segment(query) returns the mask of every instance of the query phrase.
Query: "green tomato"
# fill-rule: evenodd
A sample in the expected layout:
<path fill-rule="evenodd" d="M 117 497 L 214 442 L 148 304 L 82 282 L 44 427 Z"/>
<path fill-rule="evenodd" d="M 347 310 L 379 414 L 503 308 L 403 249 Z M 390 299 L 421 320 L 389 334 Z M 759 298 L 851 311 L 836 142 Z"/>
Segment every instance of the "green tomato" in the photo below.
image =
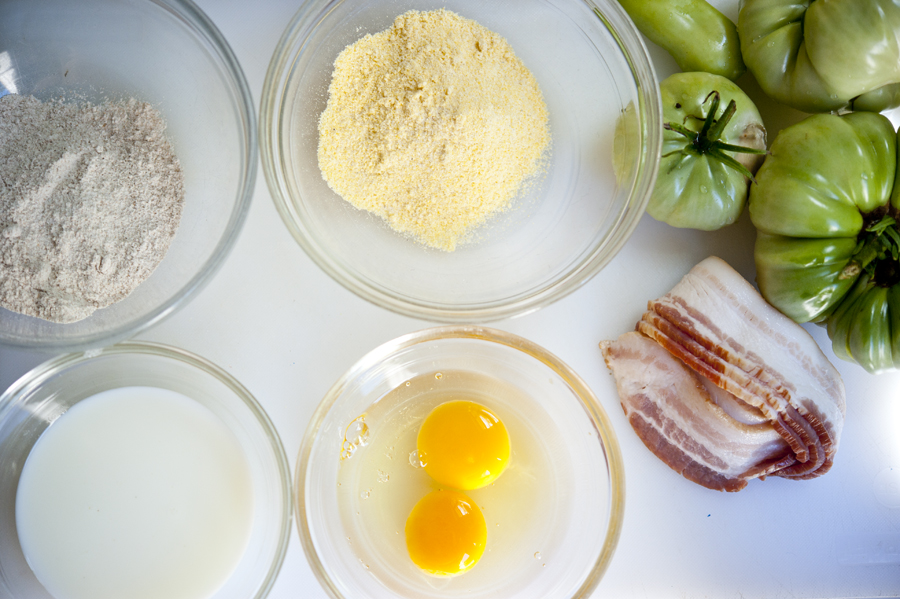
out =
<path fill-rule="evenodd" d="M 882 112 L 900 106 L 900 83 L 893 83 L 881 87 L 856 97 L 850 102 L 849 109 L 855 111 Z"/>
<path fill-rule="evenodd" d="M 875 277 L 867 274 L 860 277 L 850 292 L 827 322 L 828 331 L 835 354 L 842 359 L 858 362 L 871 373 L 900 369 L 900 285 L 886 286 L 875 281 Z"/>
<path fill-rule="evenodd" d="M 647 210 L 650 215 L 673 226 L 706 230 L 714 230 L 732 223 L 738 218 L 746 202 L 749 177 L 761 161 L 766 145 L 765 130 L 757 108 L 741 89 L 726 78 L 706 73 L 676 73 L 660 84 L 665 128 L 659 172 Z M 727 119 L 724 115 L 732 105 L 733 114 Z M 735 153 L 738 146 L 751 153 Z"/>
<path fill-rule="evenodd" d="M 643 34 L 671 54 L 682 71 L 701 71 L 715 74 L 734 80 L 741 76 L 746 69 L 741 56 L 741 50 L 736 25 L 705 0 L 619 0 L 620 4 L 626 11 Z"/>
<path fill-rule="evenodd" d="M 804 19 L 805 36 L 810 59 L 828 85 L 842 97 L 852 98 L 891 83 L 900 82 L 900 7 L 892 0 L 819 0 L 811 4 Z"/>
<path fill-rule="evenodd" d="M 749 212 L 758 233 L 755 251 L 758 287 L 768 302 L 797 322 L 825 322 L 837 356 L 856 362 L 871 372 L 900 368 L 900 240 L 900 193 L 897 136 L 890 121 L 882 115 L 862 112 L 844 116 L 816 115 L 778 133 L 749 193 Z"/>
<path fill-rule="evenodd" d="M 779 102 L 807 112 L 827 112 L 847 107 L 857 97 L 894 83 L 900 83 L 900 4 L 890 0 L 743 0 L 739 14 L 738 28 L 744 60 L 765 93 Z M 878 102 L 862 101 L 858 108 L 866 109 L 890 107 L 882 102 L 890 98 L 879 98 Z"/>
<path fill-rule="evenodd" d="M 855 113 L 842 117 L 827 115 L 815 115 L 780 132 L 776 138 L 751 190 L 750 214 L 757 229 L 766 233 L 798 238 L 827 238 L 846 237 L 856 239 L 863 227 L 866 215 L 888 204 L 892 192 L 896 167 L 896 142 L 893 128 L 888 118 L 872 113 Z"/>
<path fill-rule="evenodd" d="M 796 322 L 819 321 L 826 317 L 853 285 L 854 279 L 840 276 L 854 255 L 857 245 L 856 237 L 845 237 L 817 239 L 793 238 L 759 232 L 754 253 L 757 266 L 757 284 L 767 301 Z"/>

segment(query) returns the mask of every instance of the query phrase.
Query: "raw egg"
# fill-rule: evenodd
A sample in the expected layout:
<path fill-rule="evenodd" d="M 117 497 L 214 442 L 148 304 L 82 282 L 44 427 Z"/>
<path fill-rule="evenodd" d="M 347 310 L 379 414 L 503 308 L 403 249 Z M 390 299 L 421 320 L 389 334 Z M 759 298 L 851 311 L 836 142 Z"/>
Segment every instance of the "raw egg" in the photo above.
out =
<path fill-rule="evenodd" d="M 440 576 L 452 576 L 465 572 L 474 566 L 484 553 L 486 538 L 486 525 L 484 517 L 478 506 L 465 494 L 450 490 L 436 490 L 423 497 L 412 510 L 406 522 L 405 531 L 408 552 L 413 562 L 427 573 Z"/>
<path fill-rule="evenodd" d="M 433 409 L 422 424 L 417 437 L 418 457 L 426 472 L 439 484 L 461 490 L 474 490 L 490 484 L 500 476 L 508 465 L 510 453 L 510 441 L 506 428 L 500 419 L 486 407 L 472 401 L 457 400 L 444 403 Z"/>

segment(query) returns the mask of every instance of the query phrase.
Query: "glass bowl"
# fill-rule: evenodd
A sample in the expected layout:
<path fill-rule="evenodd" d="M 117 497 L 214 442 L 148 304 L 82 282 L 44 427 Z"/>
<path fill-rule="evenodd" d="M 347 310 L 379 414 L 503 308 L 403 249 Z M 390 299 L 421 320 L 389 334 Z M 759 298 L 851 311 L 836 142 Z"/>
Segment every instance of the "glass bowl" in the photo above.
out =
<path fill-rule="evenodd" d="M 154 273 L 127 298 L 73 324 L 58 324 L 0 309 L 0 345 L 56 351 L 101 347 L 135 334 L 179 309 L 212 277 L 235 242 L 250 205 L 257 167 L 257 125 L 252 99 L 243 74 L 229 46 L 212 22 L 189 0 L 49 0 L 6 0 L 0 4 L 0 95 L 16 93 L 46 100 L 59 97 L 93 102 L 133 98 L 151 103 L 167 120 L 167 134 L 181 162 L 185 179 L 185 202 L 181 224 L 167 254 Z"/>
<path fill-rule="evenodd" d="M 316 410 L 302 442 L 295 479 L 296 520 L 306 555 L 316 576 L 332 598 L 445 597 L 569 598 L 589 596 L 598 584 L 613 555 L 621 529 L 624 505 L 624 480 L 622 461 L 616 438 L 604 410 L 586 384 L 560 360 L 529 341 L 501 331 L 475 326 L 453 326 L 428 329 L 395 339 L 370 352 L 337 381 Z M 469 572 L 451 578 L 425 575 L 410 561 L 405 544 L 404 523 L 413 505 L 431 489 L 441 488 L 417 465 L 415 436 L 424 417 L 439 403 L 456 398 L 469 398 L 490 408 L 508 428 L 512 452 L 508 468 L 491 486 L 468 492 L 484 513 L 488 533 L 485 554 Z"/>
<path fill-rule="evenodd" d="M 658 86 L 644 42 L 616 0 L 528 0 L 474 3 L 463 0 L 311 0 L 304 3 L 283 34 L 268 69 L 261 101 L 261 151 L 264 173 L 277 208 L 290 232 L 315 262 L 342 285 L 371 302 L 398 313 L 440 322 L 482 322 L 523 314 L 545 306 L 578 288 L 606 265 L 629 238 L 644 211 L 656 177 L 662 128 Z M 377 216 L 356 209 L 336 195 L 324 181 L 317 162 L 318 120 L 326 105 L 334 60 L 343 48 L 364 36 L 387 29 L 397 16 L 411 9 L 428 10 L 444 8 L 476 21 L 505 38 L 536 79 L 548 105 L 552 145 L 546 174 L 514 206 L 475 232 L 476 240 L 451 252 L 429 249 L 394 232 Z M 623 113 L 629 119 L 616 154 L 625 159 L 621 169 L 612 167 L 616 122 Z"/>
<path fill-rule="evenodd" d="M 104 391 L 121 387 L 142 386 L 172 390 L 188 397 L 209 409 L 234 435 L 248 461 L 253 490 L 253 524 L 245 552 L 229 579 L 210 599 L 259 599 L 267 595 L 281 567 L 289 541 L 291 522 L 291 483 L 289 466 L 278 434 L 262 408 L 244 387 L 224 371 L 203 359 L 178 349 L 150 343 L 127 342 L 89 353 L 68 354 L 49 361 L 23 376 L 0 397 L 0 558 L 0 595 L 38 599 L 53 599 L 28 566 L 19 542 L 16 524 L 16 494 L 25 459 L 40 436 L 60 416 L 80 401 Z"/>

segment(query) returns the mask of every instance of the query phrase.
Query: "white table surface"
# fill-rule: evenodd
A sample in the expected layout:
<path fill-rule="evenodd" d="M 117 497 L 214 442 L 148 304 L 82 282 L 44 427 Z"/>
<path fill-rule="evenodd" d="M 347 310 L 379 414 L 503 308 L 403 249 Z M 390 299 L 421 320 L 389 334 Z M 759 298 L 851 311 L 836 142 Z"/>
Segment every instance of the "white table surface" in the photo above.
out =
<path fill-rule="evenodd" d="M 754 230 L 746 214 L 736 225 L 711 233 L 675 229 L 644 216 L 631 240 L 607 268 L 570 296 L 536 313 L 491 324 L 539 343 L 574 368 L 593 389 L 610 416 L 622 448 L 626 474 L 626 507 L 623 531 L 614 559 L 594 596 L 630 598 L 701 597 L 729 598 L 900 597 L 900 374 L 868 375 L 861 368 L 834 358 L 824 329 L 807 327 L 842 374 L 847 390 L 847 419 L 833 470 L 823 477 L 802 483 L 775 478 L 752 482 L 739 494 L 707 491 L 672 472 L 643 446 L 623 416 L 612 379 L 599 355 L 598 342 L 632 329 L 649 299 L 665 294 L 693 265 L 711 254 L 721 256 L 752 282 Z M 276 212 L 260 168 L 250 215 L 233 252 L 213 281 L 182 310 L 138 338 L 178 346 L 212 360 L 240 380 L 265 407 L 279 431 L 293 467 L 304 429 L 319 400 L 346 369 L 371 349 L 402 334 L 428 327 L 433 323 L 402 317 L 367 303 L 334 282 L 308 258 L 287 231 Z M 299 0 L 198 0 L 226 37 L 244 68 L 257 108 L 268 61 L 287 22 L 299 7 Z M 326 597 L 308 566 L 295 527 L 286 559 L 270 597 L 274 599 Z M 5 389 L 28 370 L 51 356 L 0 348 L 0 389 Z M 760 97 L 750 76 L 739 81 L 757 101 L 772 138 L 777 130 L 801 116 Z M 677 69 L 666 53 L 648 43 L 660 79 Z M 735 20 L 738 0 L 713 0 L 714 4 Z"/>

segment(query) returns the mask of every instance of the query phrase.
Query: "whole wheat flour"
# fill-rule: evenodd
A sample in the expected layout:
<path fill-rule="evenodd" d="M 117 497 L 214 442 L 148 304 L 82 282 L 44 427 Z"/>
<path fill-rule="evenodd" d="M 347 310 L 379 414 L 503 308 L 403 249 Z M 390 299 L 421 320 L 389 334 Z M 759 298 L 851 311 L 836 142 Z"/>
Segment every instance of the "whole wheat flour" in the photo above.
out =
<path fill-rule="evenodd" d="M 135 100 L 77 105 L 10 94 L 0 98 L 0 305 L 13 311 L 60 323 L 72 322 L 85 318 L 98 309 L 123 299 L 153 272 L 167 251 L 181 218 L 184 190 L 182 169 L 167 139 L 161 114 L 149 105 Z"/>
<path fill-rule="evenodd" d="M 410 11 L 399 16 L 388 30 L 362 38 L 344 49 L 335 61 L 327 105 L 319 120 L 318 164 L 329 187 L 354 206 L 380 215 L 391 227 L 427 245 L 449 251 L 492 214 L 507 207 L 518 194 L 524 182 L 539 171 L 542 155 L 549 142 L 548 113 L 537 82 L 503 38 L 475 22 L 446 10 L 424 12 Z"/>

